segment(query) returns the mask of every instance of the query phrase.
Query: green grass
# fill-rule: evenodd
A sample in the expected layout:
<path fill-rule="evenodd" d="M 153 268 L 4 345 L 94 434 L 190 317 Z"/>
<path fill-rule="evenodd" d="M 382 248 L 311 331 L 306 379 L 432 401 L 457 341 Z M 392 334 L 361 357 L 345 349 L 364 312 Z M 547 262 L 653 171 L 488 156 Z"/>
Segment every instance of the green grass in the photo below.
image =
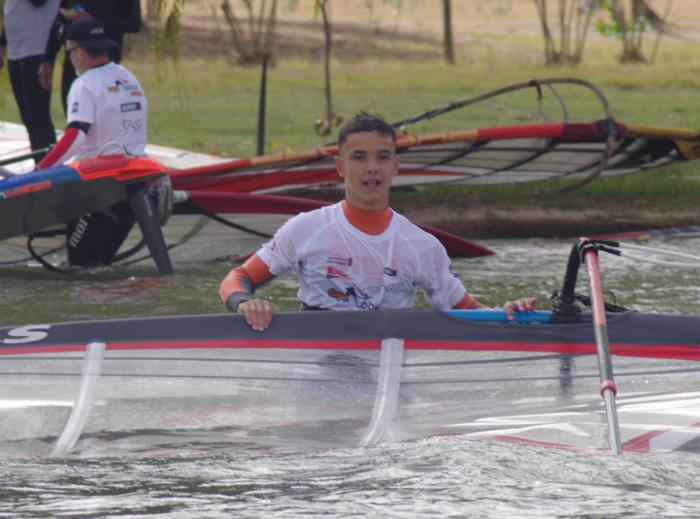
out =
<path fill-rule="evenodd" d="M 531 68 L 517 71 L 508 68 L 492 75 L 478 67 L 450 67 L 441 63 L 418 63 L 369 61 L 364 63 L 333 63 L 333 107 L 347 116 L 362 110 L 373 110 L 392 120 L 406 117 L 447 102 L 480 94 L 487 90 L 537 77 L 570 76 L 586 79 L 600 85 L 619 119 L 628 122 L 688 128 L 700 128 L 700 112 L 696 110 L 694 100 L 700 84 L 700 79 L 674 82 L 665 76 L 674 74 L 659 65 L 652 67 L 630 67 L 621 74 L 625 78 L 609 77 L 607 70 Z M 151 141 L 232 156 L 248 155 L 254 152 L 260 70 L 252 68 L 231 67 L 224 60 L 204 61 L 183 61 L 174 66 L 164 66 L 160 78 L 147 74 L 153 63 L 132 63 L 131 67 L 143 80 L 150 102 Z M 313 146 L 328 140 L 315 134 L 313 122 L 324 115 L 323 78 L 320 65 L 298 60 L 280 64 L 269 72 L 266 127 L 267 131 L 266 148 L 270 151 Z M 503 124 L 527 117 L 522 111 L 534 109 L 534 94 L 530 91 L 517 98 L 499 101 L 503 106 L 490 103 L 457 112 L 434 122 L 419 125 L 412 131 L 419 132 Z M 586 91 L 567 95 L 571 89 L 562 87 L 572 118 L 580 117 L 585 120 L 602 117 L 604 113 L 597 99 Z M 657 77 L 655 85 L 648 76 Z"/>
<path fill-rule="evenodd" d="M 570 180 L 538 182 L 504 185 L 467 186 L 463 185 L 428 185 L 410 189 L 400 189 L 395 192 L 393 198 L 396 205 L 417 204 L 428 207 L 434 204 L 457 207 L 468 205 L 499 207 L 536 206 L 550 209 L 573 210 L 604 206 L 623 208 L 628 212 L 652 207 L 665 206 L 671 208 L 696 208 L 700 195 L 700 184 L 695 165 L 690 164 L 674 165 L 629 175 L 600 178 L 576 190 L 568 191 L 560 189 L 571 184 Z M 417 200 L 416 193 L 420 195 Z"/>

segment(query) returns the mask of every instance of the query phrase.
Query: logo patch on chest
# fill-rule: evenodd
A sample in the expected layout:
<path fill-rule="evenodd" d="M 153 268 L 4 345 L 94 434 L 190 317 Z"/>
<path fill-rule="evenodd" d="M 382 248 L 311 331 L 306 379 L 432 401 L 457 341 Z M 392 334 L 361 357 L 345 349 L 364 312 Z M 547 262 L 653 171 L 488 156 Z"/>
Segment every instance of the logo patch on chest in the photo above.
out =
<path fill-rule="evenodd" d="M 347 266 L 352 266 L 353 260 L 351 257 L 341 257 L 329 256 L 326 260 L 328 264 L 334 265 Z"/>

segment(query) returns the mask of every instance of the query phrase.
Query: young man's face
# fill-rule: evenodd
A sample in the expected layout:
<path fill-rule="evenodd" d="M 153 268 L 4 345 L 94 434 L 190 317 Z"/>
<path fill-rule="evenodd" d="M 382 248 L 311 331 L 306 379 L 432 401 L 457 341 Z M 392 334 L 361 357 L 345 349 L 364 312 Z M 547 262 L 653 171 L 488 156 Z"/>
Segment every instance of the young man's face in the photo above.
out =
<path fill-rule="evenodd" d="M 396 153 L 394 142 L 390 136 L 385 136 L 373 131 L 350 134 L 341 148 L 335 160 L 337 171 L 345 181 L 345 197 L 348 202 L 357 207 L 370 210 L 382 209 L 388 206 L 391 179 L 397 174 L 399 166 L 399 159 Z"/>

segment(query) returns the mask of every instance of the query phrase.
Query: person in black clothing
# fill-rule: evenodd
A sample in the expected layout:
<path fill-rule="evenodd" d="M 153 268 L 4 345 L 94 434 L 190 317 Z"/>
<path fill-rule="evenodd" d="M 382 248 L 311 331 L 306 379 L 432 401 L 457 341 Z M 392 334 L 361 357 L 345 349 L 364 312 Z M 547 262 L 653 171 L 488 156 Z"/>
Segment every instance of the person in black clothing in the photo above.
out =
<path fill-rule="evenodd" d="M 47 40 L 59 7 L 58 0 L 6 0 L 3 9 L 3 29 L 0 35 L 0 70 L 4 66 L 6 60 L 12 89 L 22 122 L 26 128 L 32 151 L 35 152 L 35 160 L 38 164 L 47 149 L 56 142 L 55 130 L 51 119 L 50 108 L 51 88 L 49 83 L 42 87 L 38 80 L 37 71 L 42 61 Z"/>
<path fill-rule="evenodd" d="M 137 33 L 141 27 L 141 13 L 140 0 L 61 0 L 61 6 L 48 42 L 43 62 L 39 69 L 39 80 L 44 87 L 50 85 L 53 67 L 57 53 L 64 44 L 66 31 L 73 21 L 95 19 L 100 23 L 109 38 L 117 43 L 118 47 L 110 49 L 109 60 L 119 64 L 120 60 L 125 33 Z M 61 85 L 61 95 L 65 113 L 67 113 L 66 105 L 68 92 L 73 81 L 77 76 L 71 61 L 65 55 L 63 65 L 63 71 Z"/>

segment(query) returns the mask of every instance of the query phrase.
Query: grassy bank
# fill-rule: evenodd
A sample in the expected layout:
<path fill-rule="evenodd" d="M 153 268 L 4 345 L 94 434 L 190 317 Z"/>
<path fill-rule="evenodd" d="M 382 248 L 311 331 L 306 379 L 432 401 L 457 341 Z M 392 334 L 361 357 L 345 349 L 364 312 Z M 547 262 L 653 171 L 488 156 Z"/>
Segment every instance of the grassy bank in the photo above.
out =
<path fill-rule="evenodd" d="M 505 34 L 507 18 L 494 28 L 496 18 L 494 14 L 483 26 L 473 20 L 459 20 L 458 30 L 457 65 L 451 66 L 442 62 L 440 37 L 423 34 L 409 44 L 405 33 L 367 31 L 366 23 L 340 29 L 332 66 L 333 108 L 347 116 L 362 110 L 373 110 L 392 120 L 407 117 L 452 100 L 474 96 L 505 85 L 543 77 L 575 77 L 593 82 L 603 90 L 617 118 L 623 122 L 700 129 L 700 112 L 697 108 L 697 93 L 700 89 L 700 43 L 664 37 L 654 64 L 619 64 L 619 43 L 595 35 L 587 45 L 583 63 L 578 66 L 544 66 L 541 36 L 530 27 L 536 20 L 528 20 L 524 30 Z M 140 77 L 150 101 L 149 139 L 154 142 L 233 157 L 254 154 L 260 75 L 259 68 L 231 65 L 227 31 L 220 29 L 187 31 L 187 25 L 180 36 L 183 49 L 177 62 L 155 60 L 146 33 L 130 38 L 124 63 Z M 314 54 L 305 53 L 281 39 L 279 58 L 268 75 L 267 151 L 310 147 L 329 140 L 314 133 L 313 122 L 325 114 L 324 83 L 320 45 Z M 480 104 L 413 128 L 414 132 L 487 126 L 532 120 L 536 105 L 532 90 L 523 95 Z M 560 88 L 571 119 L 592 120 L 604 115 L 599 100 L 587 90 Z M 5 70 L 0 75 L 0 119 L 19 120 Z M 52 102 L 55 126 L 62 128 L 65 122 L 56 90 Z M 548 116 L 556 119 L 562 114 L 550 95 L 550 104 L 543 107 Z M 220 44 L 217 48 L 206 47 L 202 34 Z M 354 54 L 344 47 L 354 38 L 359 48 Z M 513 1 L 522 9 L 533 2 Z M 368 48 L 361 46 L 368 39 L 374 44 Z M 406 6 L 404 18 L 412 11 Z"/>
<path fill-rule="evenodd" d="M 665 36 L 654 64 L 622 65 L 616 60 L 620 45 L 597 36 L 590 39 L 582 65 L 550 67 L 542 65 L 542 43 L 535 20 L 527 20 L 513 29 L 494 15 L 482 24 L 465 14 L 457 29 L 457 64 L 451 67 L 442 62 L 440 38 L 424 31 L 408 44 L 403 27 L 394 33 L 385 25 L 367 33 L 367 23 L 339 27 L 336 58 L 332 61 L 333 108 L 347 116 L 364 109 L 379 113 L 394 121 L 450 101 L 470 97 L 504 85 L 542 77 L 574 77 L 588 80 L 602 88 L 618 121 L 693 129 L 700 127 L 697 93 L 700 89 L 700 44 Z M 227 33 L 212 29 L 209 38 L 220 45 L 199 48 L 195 36 L 202 38 L 202 31 L 182 32 L 183 50 L 178 62 L 156 61 L 145 38 L 132 37 L 124 63 L 142 79 L 150 104 L 149 141 L 231 157 L 255 155 L 260 69 L 232 65 L 226 43 Z M 630 207 L 658 205 L 691 207 L 698 198 L 699 183 L 691 178 L 697 166 L 690 164 L 618 179 L 601 180 L 574 193 L 556 194 L 549 185 L 461 188 L 442 187 L 420 188 L 423 203 L 459 206 L 464 203 L 491 205 L 535 204 L 541 208 L 566 209 L 601 203 Z M 280 41 L 280 57 L 269 72 L 265 152 L 307 148 L 333 139 L 317 135 L 312 124 L 325 113 L 323 68 L 318 47 L 314 58 Z M 531 90 L 525 94 L 480 104 L 411 128 L 414 133 L 492 126 L 537 120 L 537 105 Z M 605 116 L 599 100 L 588 91 L 561 87 L 570 120 L 593 120 Z M 0 77 L 0 119 L 19 121 L 5 71 Z M 65 125 L 58 94 L 54 91 L 53 112 L 57 129 Z M 561 110 L 553 97 L 541 109 L 553 119 L 561 119 Z M 415 193 L 397 193 L 397 201 L 414 197 Z M 513 2 L 521 10 L 533 2 Z M 359 46 L 352 52 L 353 37 Z"/>
<path fill-rule="evenodd" d="M 670 42 L 663 47 L 656 65 L 618 65 L 613 51 L 602 43 L 592 46 L 591 54 L 598 52 L 601 58 L 577 67 L 545 67 L 540 64 L 539 39 L 532 37 L 521 47 L 522 57 L 481 62 L 469 60 L 453 68 L 436 59 L 418 62 L 373 59 L 333 61 L 334 107 L 347 116 L 364 109 L 377 112 L 394 121 L 453 100 L 479 95 L 487 90 L 537 77 L 578 77 L 593 82 L 603 90 L 617 118 L 622 122 L 700 129 L 700 112 L 695 107 L 695 99 L 700 86 L 700 52 L 696 57 L 687 45 Z M 149 79 L 153 110 L 151 129 L 154 142 L 204 150 L 219 155 L 242 156 L 255 154 L 255 134 L 260 73 L 257 69 L 233 67 L 222 58 L 211 60 L 189 59 L 161 66 L 161 78 Z M 396 202 L 427 207 L 439 204 L 458 208 L 466 200 L 474 206 L 511 206 L 536 205 L 542 208 L 573 209 L 595 205 L 610 208 L 611 213 L 622 207 L 641 210 L 652 205 L 695 206 L 700 194 L 700 183 L 692 179 L 697 166 L 691 163 L 627 177 L 600 180 L 572 193 L 559 193 L 549 184 L 478 187 L 425 187 L 416 192 L 397 193 Z M 316 135 L 312 123 L 324 114 L 323 79 L 320 63 L 289 57 L 269 72 L 266 152 L 311 147 L 331 139 Z M 532 90 L 521 95 L 475 106 L 414 126 L 411 131 L 417 133 L 532 121 L 536 105 Z M 605 116 L 600 102 L 590 91 L 559 86 L 558 91 L 565 98 L 570 119 L 591 121 Z M 550 98 L 544 110 L 555 119 L 561 117 L 560 109 Z M 135 68 L 147 69 L 151 63 L 135 63 Z"/>
<path fill-rule="evenodd" d="M 603 90 L 617 118 L 623 122 L 700 129 L 700 112 L 696 108 L 697 93 L 700 88 L 700 56 L 699 52 L 695 65 L 641 65 L 619 66 L 610 55 L 607 62 L 574 68 L 540 66 L 535 59 L 528 65 L 517 67 L 511 62 L 499 61 L 495 68 L 481 63 L 451 67 L 437 60 L 426 62 L 383 61 L 376 59 L 333 63 L 333 108 L 347 116 L 365 109 L 380 113 L 391 120 L 401 119 L 453 100 L 467 98 L 505 85 L 543 77 L 575 77 L 593 82 Z M 228 156 L 240 156 L 254 154 L 260 75 L 258 68 L 233 67 L 224 59 L 182 59 L 176 63 L 155 63 L 149 58 L 128 64 L 142 79 L 150 100 L 150 133 L 151 141 Z M 325 114 L 324 83 L 321 64 L 293 57 L 270 70 L 268 78 L 266 150 L 270 152 L 314 146 L 329 139 L 315 134 L 313 123 Z M 536 106 L 533 91 L 518 96 L 475 106 L 415 127 L 411 131 L 418 132 L 497 125 L 531 120 Z M 570 119 L 591 120 L 605 116 L 600 103 L 589 91 L 563 88 L 560 93 L 566 100 Z M 550 98 L 549 115 L 560 116 L 558 108 Z M 54 119 L 62 120 L 59 112 Z"/>

